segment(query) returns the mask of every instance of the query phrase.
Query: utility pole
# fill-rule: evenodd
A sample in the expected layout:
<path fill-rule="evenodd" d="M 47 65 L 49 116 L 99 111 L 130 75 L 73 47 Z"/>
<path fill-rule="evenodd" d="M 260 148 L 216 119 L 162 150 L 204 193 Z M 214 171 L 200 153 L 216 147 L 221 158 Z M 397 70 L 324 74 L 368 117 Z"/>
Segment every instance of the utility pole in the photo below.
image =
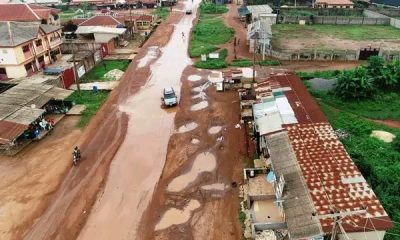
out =
<path fill-rule="evenodd" d="M 79 81 L 79 77 L 77 72 L 75 58 L 74 45 L 72 42 L 71 45 L 72 57 L 74 72 L 75 82 L 77 86 L 77 88 L 79 95 L 81 94 L 80 89 Z"/>
<path fill-rule="evenodd" d="M 255 32 L 253 36 L 254 36 L 253 54 L 253 80 L 254 84 L 256 82 L 255 79 L 255 69 L 256 53 L 256 49 L 258 36 L 258 32 Z"/>

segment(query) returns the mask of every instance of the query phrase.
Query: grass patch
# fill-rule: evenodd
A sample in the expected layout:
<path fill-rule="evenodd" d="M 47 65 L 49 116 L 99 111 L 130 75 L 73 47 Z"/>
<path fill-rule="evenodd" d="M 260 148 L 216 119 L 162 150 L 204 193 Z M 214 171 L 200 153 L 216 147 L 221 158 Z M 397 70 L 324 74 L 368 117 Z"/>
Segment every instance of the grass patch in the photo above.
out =
<path fill-rule="evenodd" d="M 324 36 L 339 39 L 360 41 L 365 40 L 397 39 L 399 38 L 400 34 L 400 29 L 395 28 L 391 26 L 362 25 L 309 25 L 287 24 L 273 24 L 272 29 L 273 35 L 275 39 L 291 39 L 317 37 L 322 37 Z"/>
<path fill-rule="evenodd" d="M 309 80 L 315 78 L 331 79 L 336 77 L 341 72 L 338 70 L 328 70 L 324 71 L 306 72 L 296 72 L 296 73 L 303 81 L 305 80 Z"/>
<path fill-rule="evenodd" d="M 400 134 L 399 130 L 376 124 L 368 121 L 359 116 L 335 109 L 328 105 L 320 102 L 321 107 L 324 112 L 335 129 L 339 128 L 351 134 L 350 137 L 342 141 L 347 151 L 366 179 L 371 186 L 392 220 L 400 222 L 400 215 L 399 211 L 400 207 L 400 176 L 398 173 L 400 170 L 400 152 L 396 150 L 395 144 L 385 143 L 375 138 L 369 136 L 370 132 L 375 129 L 387 131 L 397 135 Z M 400 225 L 395 224 L 395 227 L 388 232 L 400 235 Z M 396 236 L 386 234 L 385 240 L 393 240 L 398 239 Z"/>
<path fill-rule="evenodd" d="M 349 101 L 343 100 L 339 98 L 330 92 L 312 90 L 314 91 L 309 91 L 321 102 L 337 109 L 361 116 L 366 118 L 373 119 L 377 119 L 381 120 L 386 119 L 400 120 L 400 93 L 382 93 L 376 96 L 371 99 L 359 101 Z"/>
<path fill-rule="evenodd" d="M 280 62 L 277 60 L 263 60 L 259 62 L 259 65 L 264 66 L 276 66 L 280 65 Z"/>
<path fill-rule="evenodd" d="M 225 60 L 227 56 L 228 52 L 227 49 L 222 49 L 219 53 L 219 58 L 217 59 L 207 59 L 207 61 L 203 61 L 199 60 L 195 62 L 194 66 L 198 68 L 205 69 L 219 69 L 226 68 L 227 66 L 227 64 Z"/>
<path fill-rule="evenodd" d="M 104 102 L 109 94 L 109 92 L 107 91 L 99 91 L 96 93 L 91 92 L 93 91 L 81 91 L 80 95 L 77 90 L 72 95 L 67 98 L 66 100 L 72 101 L 76 104 L 82 104 L 86 106 L 86 108 L 83 112 L 80 120 L 78 124 L 79 128 L 84 128 L 88 123 L 92 117 L 92 116 L 96 114 L 97 111 Z"/>
<path fill-rule="evenodd" d="M 200 6 L 200 12 L 204 14 L 220 14 L 228 12 L 229 10 L 225 5 L 221 5 L 209 3 L 202 3 Z"/>
<path fill-rule="evenodd" d="M 81 78 L 81 82 L 104 81 L 115 80 L 113 79 L 106 79 L 103 75 L 114 69 L 118 69 L 124 71 L 126 70 L 129 64 L 129 61 L 125 60 L 106 60 L 98 64 Z M 105 63 L 105 68 L 103 63 Z"/>
<path fill-rule="evenodd" d="M 248 67 L 253 65 L 252 60 L 248 59 L 234 59 L 230 65 L 232 66 L 239 67 Z"/>
<path fill-rule="evenodd" d="M 170 12 L 169 8 L 165 7 L 160 7 L 162 8 L 156 8 L 158 9 L 154 10 L 154 14 L 159 18 L 163 20 L 165 20 L 168 16 Z"/>
<path fill-rule="evenodd" d="M 189 53 L 191 57 L 199 57 L 203 54 L 207 54 L 215 51 L 218 49 L 217 45 L 223 44 L 229 41 L 232 37 L 234 33 L 233 28 L 227 27 L 223 21 L 219 16 L 219 14 L 209 14 L 210 10 L 205 10 L 204 7 L 201 7 L 199 20 L 197 24 L 192 31 L 191 40 L 189 48 Z M 224 6 L 218 6 L 220 7 L 227 8 Z M 205 5 L 210 5 L 209 3 Z"/>

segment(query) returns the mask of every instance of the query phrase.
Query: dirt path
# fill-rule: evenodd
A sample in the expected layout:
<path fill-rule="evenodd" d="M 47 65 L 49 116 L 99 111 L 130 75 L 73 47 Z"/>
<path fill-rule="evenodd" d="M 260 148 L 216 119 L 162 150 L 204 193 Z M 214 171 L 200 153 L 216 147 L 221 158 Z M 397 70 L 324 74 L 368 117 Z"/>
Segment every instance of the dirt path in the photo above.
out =
<path fill-rule="evenodd" d="M 107 101 L 92 120 L 79 140 L 79 145 L 82 146 L 83 160 L 78 168 L 71 169 L 63 180 L 58 190 L 49 199 L 50 204 L 40 216 L 40 210 L 36 217 L 41 216 L 35 220 L 35 224 L 31 227 L 32 222 L 25 227 L 20 234 L 24 234 L 26 239 L 75 239 L 77 235 L 80 231 L 96 198 L 97 193 L 106 178 L 110 162 L 123 141 L 129 124 L 128 117 L 129 113 L 120 112 L 120 106 L 125 105 L 130 96 L 134 95 L 148 79 L 151 73 L 149 65 L 154 59 L 150 59 L 144 66 L 138 69 L 137 67 L 139 63 L 135 62 L 129 66 L 118 88 L 113 91 Z M 138 54 L 136 60 L 145 57 L 150 46 L 164 46 L 168 41 L 173 29 L 173 25 L 183 14 L 180 12 L 174 12 L 165 23 L 161 24 L 157 30 Z M 47 202 L 45 202 L 43 207 L 47 206 Z M 159 99 L 159 91 L 156 98 Z M 116 222 L 114 218 L 110 221 Z"/>
<path fill-rule="evenodd" d="M 243 58 L 252 59 L 252 55 L 249 51 L 249 47 L 247 44 L 247 38 L 246 40 L 247 33 L 247 29 L 244 27 L 243 22 L 240 22 L 237 10 L 238 6 L 235 4 L 226 4 L 230 11 L 223 15 L 223 17 L 225 24 L 235 29 L 235 34 L 233 38 L 229 42 L 219 47 L 228 49 L 228 54 L 227 61 L 230 62 L 234 59 L 235 55 L 234 46 L 234 38 L 236 38 L 239 44 L 236 48 L 236 58 Z"/>
<path fill-rule="evenodd" d="M 31 144 L 16 156 L 11 158 L 11 157 L 0 156 L 0 239 L 21 239 L 24 227 L 32 225 L 32 219 L 37 218 L 45 208 L 46 204 L 49 200 L 52 193 L 56 191 L 63 178 L 71 167 L 71 150 L 82 133 L 76 126 L 80 118 L 68 116 L 61 120 L 49 136 L 47 136 L 42 140 Z"/>

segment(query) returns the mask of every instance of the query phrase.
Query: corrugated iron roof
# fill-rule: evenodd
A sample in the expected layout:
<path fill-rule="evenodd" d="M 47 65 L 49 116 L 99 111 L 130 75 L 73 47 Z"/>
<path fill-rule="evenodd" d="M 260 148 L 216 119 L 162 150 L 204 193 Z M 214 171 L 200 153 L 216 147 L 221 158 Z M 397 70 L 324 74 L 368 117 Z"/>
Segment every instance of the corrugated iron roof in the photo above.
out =
<path fill-rule="evenodd" d="M 112 26 L 116 27 L 119 25 L 124 24 L 122 23 L 112 16 L 110 15 L 103 15 L 101 16 L 94 16 L 91 18 L 79 24 L 79 26 L 104 26 L 102 27 L 108 26 Z"/>
<path fill-rule="evenodd" d="M 0 144 L 7 144 L 9 143 L 21 135 L 28 127 L 28 125 L 20 124 L 12 122 L 1 120 L 0 121 Z"/>

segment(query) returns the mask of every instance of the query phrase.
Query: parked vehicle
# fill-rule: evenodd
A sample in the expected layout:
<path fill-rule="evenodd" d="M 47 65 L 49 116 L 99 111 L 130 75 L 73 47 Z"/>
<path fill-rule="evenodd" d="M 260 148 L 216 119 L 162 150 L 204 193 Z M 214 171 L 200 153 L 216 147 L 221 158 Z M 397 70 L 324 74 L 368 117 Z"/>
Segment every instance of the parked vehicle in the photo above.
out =
<path fill-rule="evenodd" d="M 165 87 L 163 91 L 163 100 L 164 106 L 169 107 L 170 107 L 174 106 L 178 104 L 178 99 L 173 88 L 171 87 Z"/>
<path fill-rule="evenodd" d="M 186 13 L 188 15 L 192 14 L 192 10 L 190 7 L 186 8 L 185 14 Z"/>

